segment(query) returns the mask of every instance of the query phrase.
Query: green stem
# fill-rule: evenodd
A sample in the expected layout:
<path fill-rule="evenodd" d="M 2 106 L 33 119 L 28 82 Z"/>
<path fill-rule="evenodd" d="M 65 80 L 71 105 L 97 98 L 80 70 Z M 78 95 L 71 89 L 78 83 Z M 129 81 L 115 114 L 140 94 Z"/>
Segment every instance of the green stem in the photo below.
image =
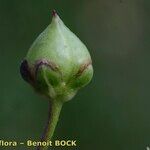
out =
<path fill-rule="evenodd" d="M 51 140 L 52 137 L 56 126 L 59 118 L 60 113 L 63 103 L 61 101 L 57 100 L 55 100 L 57 101 L 53 100 L 49 102 L 49 109 L 48 120 L 43 134 L 41 139 L 41 143 L 43 141 L 46 141 L 44 142 Z M 40 146 L 36 149 L 39 150 L 47 150 L 48 148 L 47 146 L 43 147 Z"/>

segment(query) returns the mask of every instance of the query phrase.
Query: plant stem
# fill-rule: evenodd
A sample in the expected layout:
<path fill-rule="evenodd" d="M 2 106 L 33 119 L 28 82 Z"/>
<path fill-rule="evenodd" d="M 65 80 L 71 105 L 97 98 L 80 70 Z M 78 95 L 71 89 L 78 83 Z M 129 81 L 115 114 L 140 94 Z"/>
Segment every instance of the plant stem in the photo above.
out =
<path fill-rule="evenodd" d="M 59 118 L 60 113 L 63 103 L 61 101 L 57 100 L 56 101 L 54 100 L 50 101 L 49 102 L 49 107 L 48 118 L 45 129 L 41 138 L 41 143 L 42 141 L 47 142 L 49 139 L 50 141 L 52 137 L 56 126 Z M 38 148 L 37 146 L 37 150 L 47 150 L 48 148 L 47 146 L 43 147 L 39 146 Z"/>

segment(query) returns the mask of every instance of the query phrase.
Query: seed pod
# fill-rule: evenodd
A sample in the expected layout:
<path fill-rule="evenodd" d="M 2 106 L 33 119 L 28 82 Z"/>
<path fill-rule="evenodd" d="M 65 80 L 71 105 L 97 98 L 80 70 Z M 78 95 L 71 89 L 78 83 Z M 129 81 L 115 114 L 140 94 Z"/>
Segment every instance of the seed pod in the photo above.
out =
<path fill-rule="evenodd" d="M 79 89 L 89 83 L 92 77 L 93 73 L 92 63 L 90 55 L 86 47 L 75 34 L 70 31 L 65 25 L 59 17 L 55 11 L 53 11 L 53 16 L 51 24 L 39 35 L 30 48 L 28 52 L 21 65 L 20 70 L 22 76 L 24 80 L 28 82 L 33 86 L 36 91 L 49 97 L 52 99 L 58 99 L 64 102 L 70 100 L 76 93 Z"/>
<path fill-rule="evenodd" d="M 20 68 L 20 72 L 24 80 L 33 86 L 36 91 L 50 98 L 48 121 L 41 139 L 41 141 L 46 141 L 51 140 L 56 126 L 58 121 L 59 116 L 62 106 L 65 101 L 71 100 L 80 88 L 83 87 L 89 83 L 93 75 L 93 71 L 91 58 L 89 53 L 85 45 L 79 40 L 77 36 L 70 31 L 64 24 L 56 13 L 57 12 L 53 11 L 53 16 L 51 24 L 40 34 L 31 46 L 26 56 L 22 62 Z M 45 147 L 38 146 L 36 150 L 47 150 L 48 148 L 47 146 Z"/>

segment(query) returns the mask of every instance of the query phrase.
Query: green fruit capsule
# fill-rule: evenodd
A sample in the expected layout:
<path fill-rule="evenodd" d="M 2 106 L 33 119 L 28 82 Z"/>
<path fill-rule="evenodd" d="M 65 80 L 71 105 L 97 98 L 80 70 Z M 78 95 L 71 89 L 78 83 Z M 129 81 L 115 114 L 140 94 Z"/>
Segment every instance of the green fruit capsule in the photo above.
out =
<path fill-rule="evenodd" d="M 52 137 L 59 118 L 60 112 L 64 102 L 71 100 L 74 97 L 78 90 L 88 84 L 92 78 L 93 74 L 92 60 L 88 51 L 86 47 L 79 39 L 79 38 L 66 27 L 54 10 L 53 12 L 53 16 L 51 24 L 40 34 L 31 46 L 26 56 L 22 62 L 20 68 L 20 72 L 24 80 L 31 84 L 36 91 L 48 97 L 50 103 L 48 119 L 46 127 L 42 136 L 41 141 L 46 141 L 51 140 Z M 48 148 L 47 146 L 43 147 L 39 146 L 38 145 L 37 150 L 47 150 Z"/>
<path fill-rule="evenodd" d="M 93 75 L 93 71 L 91 58 L 89 53 L 86 47 L 75 34 L 70 31 L 65 25 L 59 17 L 55 11 L 53 11 L 53 16 L 51 24 L 40 34 L 31 46 L 26 56 L 21 65 L 20 70 L 23 79 L 30 83 L 36 90 L 36 91 L 49 97 L 52 99 L 58 99 L 64 102 L 69 100 L 73 98 L 73 97 L 81 87 L 83 87 L 89 83 Z"/>

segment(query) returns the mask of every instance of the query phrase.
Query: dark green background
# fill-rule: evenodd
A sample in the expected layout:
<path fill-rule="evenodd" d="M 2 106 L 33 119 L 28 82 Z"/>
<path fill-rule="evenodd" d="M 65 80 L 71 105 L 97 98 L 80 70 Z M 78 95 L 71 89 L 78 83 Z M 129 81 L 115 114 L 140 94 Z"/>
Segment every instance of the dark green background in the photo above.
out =
<path fill-rule="evenodd" d="M 26 54 L 29 47 L 35 39 L 51 21 L 51 11 L 55 8 L 65 23 L 88 47 L 93 60 L 94 70 L 94 77 L 90 85 L 80 91 L 73 100 L 65 104 L 61 113 L 60 120 L 53 139 L 73 139 L 78 141 L 78 146 L 76 150 L 133 150 L 146 150 L 146 146 L 150 146 L 150 53 L 150 0 L 69 0 L 0 0 L 0 139 L 24 141 L 27 139 L 33 139 L 38 140 L 42 132 L 47 116 L 47 107 L 48 101 L 36 94 L 28 84 L 23 81 L 19 73 L 19 66 L 21 61 Z M 14 149 L 23 150 L 28 149 L 22 146 Z"/>

